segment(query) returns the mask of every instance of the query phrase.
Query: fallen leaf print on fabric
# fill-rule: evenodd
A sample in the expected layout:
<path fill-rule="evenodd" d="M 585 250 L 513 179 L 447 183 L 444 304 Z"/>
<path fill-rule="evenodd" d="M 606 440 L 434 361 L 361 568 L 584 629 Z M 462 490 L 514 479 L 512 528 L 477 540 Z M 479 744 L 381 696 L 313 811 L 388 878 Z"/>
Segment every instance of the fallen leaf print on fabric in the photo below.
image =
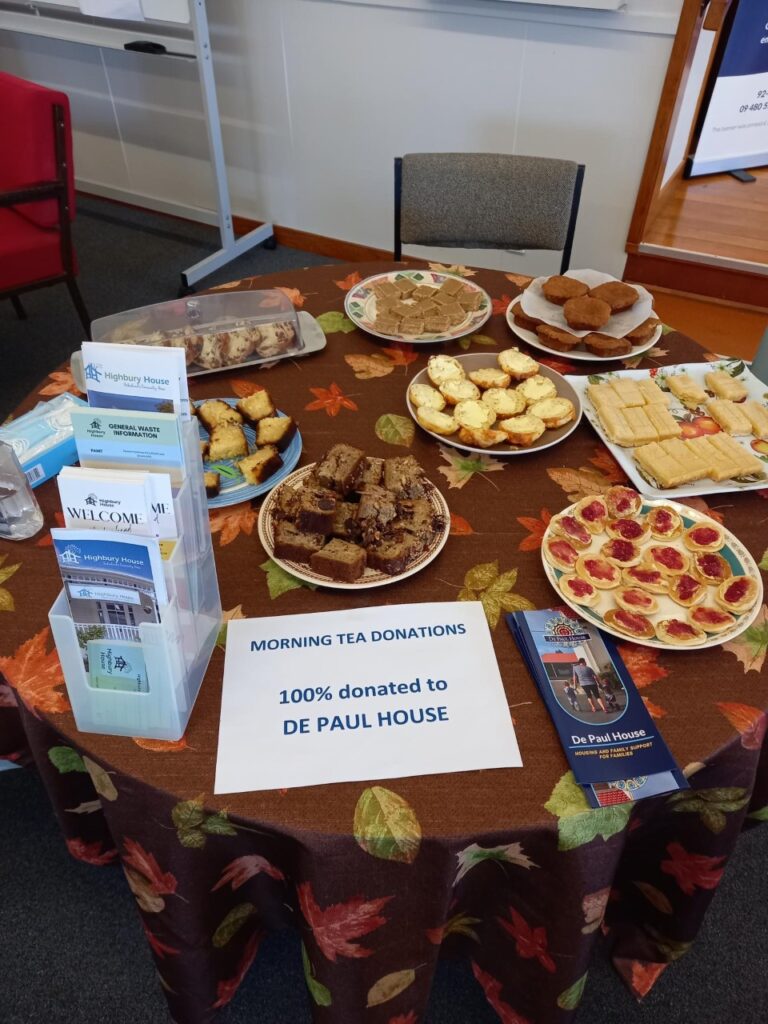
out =
<path fill-rule="evenodd" d="M 573 469 L 565 467 L 550 467 L 546 471 L 551 480 L 563 489 L 571 503 L 588 496 L 606 493 L 613 484 L 605 475 L 587 467 Z"/>
<path fill-rule="evenodd" d="M 474 530 L 466 518 L 455 513 L 450 513 L 450 535 L 455 536 L 467 536 L 473 534 Z"/>
<path fill-rule="evenodd" d="M 260 564 L 259 568 L 265 572 L 270 599 L 274 600 L 289 591 L 303 587 L 312 590 L 316 590 L 318 585 L 298 579 L 269 558 L 266 562 Z"/>
<path fill-rule="evenodd" d="M 697 497 L 689 497 L 691 498 L 680 499 L 680 503 L 705 515 L 722 524 L 724 521 L 724 515 L 709 506 L 703 498 Z"/>
<path fill-rule="evenodd" d="M 535 605 L 526 598 L 513 591 L 519 571 L 515 568 L 500 574 L 498 561 L 477 564 L 465 574 L 463 587 L 456 598 L 460 601 L 481 601 L 490 629 L 496 629 L 502 612 L 511 612 L 535 609 Z"/>
<path fill-rule="evenodd" d="M 326 1007 L 332 1005 L 332 1001 L 330 993 L 327 987 L 321 984 L 316 978 L 314 974 L 314 970 L 308 956 L 304 943 L 302 943 L 302 961 L 305 979 L 309 991 L 316 1005 Z"/>
<path fill-rule="evenodd" d="M 107 864 L 114 860 L 118 854 L 116 848 L 102 852 L 102 841 L 97 841 L 89 843 L 80 838 L 67 839 L 66 844 L 70 854 L 77 859 L 89 864 L 99 866 Z"/>
<path fill-rule="evenodd" d="M 187 848 L 200 849 L 204 847 L 208 836 L 233 836 L 238 833 L 228 819 L 227 812 L 222 810 L 213 814 L 207 814 L 204 809 L 202 793 L 199 797 L 177 803 L 172 810 L 171 817 L 177 832 L 177 837 L 182 846 Z"/>
<path fill-rule="evenodd" d="M 624 830 L 629 820 L 633 806 L 632 802 L 593 809 L 588 804 L 582 788 L 576 783 L 572 772 L 568 771 L 561 777 L 544 806 L 546 810 L 558 819 L 558 850 L 568 850 L 573 849 L 590 842 L 599 836 L 606 841 L 614 835 Z"/>
<path fill-rule="evenodd" d="M 263 386 L 248 380 L 240 379 L 232 379 L 230 383 L 231 388 L 236 397 L 243 399 L 265 390 Z"/>
<path fill-rule="evenodd" d="M 60 774 L 64 774 L 72 772 L 80 772 L 85 773 L 87 769 L 83 760 L 80 754 L 72 748 L 65 746 L 53 746 L 48 751 L 48 758 Z"/>
<path fill-rule="evenodd" d="M 406 969 L 389 974 L 379 979 L 368 992 L 366 1006 L 370 1008 L 388 1002 L 407 989 L 415 980 L 415 971 L 411 969 Z"/>
<path fill-rule="evenodd" d="M 325 334 L 328 335 L 335 333 L 350 333 L 356 329 L 354 322 L 347 318 L 342 311 L 328 311 L 316 317 L 318 323 Z"/>
<path fill-rule="evenodd" d="M 16 573 L 21 566 L 21 562 L 11 565 L 4 565 L 7 559 L 8 555 L 3 555 L 0 559 L 0 584 L 4 584 L 8 580 Z M 0 611 L 7 611 L 11 612 L 15 610 L 15 604 L 13 596 L 8 589 L 0 585 Z"/>
<path fill-rule="evenodd" d="M 692 895 L 696 888 L 712 890 L 717 887 L 724 869 L 721 865 L 725 862 L 725 856 L 713 857 L 690 853 L 679 843 L 675 842 L 667 845 L 666 849 L 670 859 L 661 862 L 661 871 L 673 877 L 682 891 L 687 895 Z"/>
<path fill-rule="evenodd" d="M 571 1011 L 576 1009 L 579 1005 L 581 1001 L 588 976 L 588 973 L 584 973 L 579 979 L 561 993 L 557 999 L 557 1005 L 560 1009 Z"/>
<path fill-rule="evenodd" d="M 667 802 L 674 812 L 698 814 L 703 825 L 715 835 L 723 831 L 727 823 L 727 813 L 743 809 L 748 804 L 750 797 L 748 791 L 741 787 L 722 787 L 710 789 L 685 790 L 675 793 L 669 797 Z"/>
<path fill-rule="evenodd" d="M 164 943 L 155 935 L 149 929 L 146 924 L 142 921 L 143 926 L 146 938 L 151 948 L 159 959 L 165 959 L 166 956 L 172 956 L 180 954 L 180 950 Z"/>
<path fill-rule="evenodd" d="M 644 647 L 630 643 L 617 643 L 619 653 L 637 688 L 641 689 L 668 676 L 669 672 L 666 668 L 658 664 L 659 649 Z"/>
<path fill-rule="evenodd" d="M 256 912 L 256 908 L 251 903 L 247 902 L 238 905 L 229 911 L 214 933 L 212 939 L 213 948 L 222 948 L 226 946 L 242 927 Z"/>
<path fill-rule="evenodd" d="M 231 1001 L 256 957 L 258 949 L 264 935 L 263 931 L 259 930 L 248 940 L 234 976 L 227 980 L 219 982 L 217 988 L 217 1000 L 212 1005 L 211 1009 L 218 1009 L 226 1005 Z"/>
<path fill-rule="evenodd" d="M 574 373 L 577 369 L 573 363 L 564 360 L 547 357 L 537 358 L 538 362 L 549 367 L 559 373 L 564 374 Z"/>
<path fill-rule="evenodd" d="M 541 507 L 539 518 L 523 516 L 517 517 L 517 521 L 526 529 L 529 531 L 529 536 L 525 537 L 518 545 L 518 550 L 523 551 L 536 550 L 540 548 L 542 543 L 544 534 L 548 526 L 551 519 L 551 514 L 547 508 Z"/>
<path fill-rule="evenodd" d="M 472 960 L 472 970 L 475 977 L 481 986 L 488 1002 L 500 1019 L 501 1024 L 532 1024 L 529 1020 L 516 1012 L 501 998 L 501 983 L 483 970 Z"/>
<path fill-rule="evenodd" d="M 224 651 L 226 647 L 227 630 L 229 622 L 238 619 L 242 619 L 245 617 L 242 609 L 242 603 L 233 608 L 222 613 L 222 624 L 217 635 L 216 644 Z"/>
<path fill-rule="evenodd" d="M 762 746 L 766 731 L 766 724 L 768 716 L 761 709 L 740 703 L 716 702 L 715 706 L 727 719 L 734 728 L 740 733 L 742 746 L 747 749 L 759 750 Z"/>
<path fill-rule="evenodd" d="M 533 281 L 533 276 L 515 273 L 506 273 L 504 276 L 519 288 L 524 289 Z"/>
<path fill-rule="evenodd" d="M 412 1011 L 405 1015 L 399 1015 L 395 1017 L 391 1017 L 388 1024 L 418 1024 L 418 1018 L 415 1011 Z"/>
<path fill-rule="evenodd" d="M 741 634 L 736 638 L 723 644 L 723 649 L 735 655 L 742 664 L 745 672 L 755 671 L 759 673 L 762 669 L 768 650 L 768 607 L 763 604 L 753 623 Z M 0 668 L 3 662 L 0 658 Z"/>
<path fill-rule="evenodd" d="M 480 923 L 480 919 L 460 913 L 455 915 L 442 925 L 436 928 L 427 930 L 426 934 L 429 941 L 438 946 L 451 934 L 461 934 L 479 943 L 479 937 L 471 926 Z"/>
<path fill-rule="evenodd" d="M 588 461 L 604 476 L 613 484 L 623 484 L 628 483 L 628 479 L 624 471 L 612 454 L 604 445 L 597 445 L 594 450 L 594 454 Z"/>
<path fill-rule="evenodd" d="M 626 981 L 631 991 L 639 998 L 644 998 L 651 990 L 653 986 L 669 964 L 617 958 L 613 961 L 617 970 Z"/>
<path fill-rule="evenodd" d="M 462 265 L 444 265 L 440 263 L 428 263 L 429 269 L 435 272 L 456 275 L 464 277 L 471 277 L 476 276 L 477 271 Z"/>
<path fill-rule="evenodd" d="M 396 365 L 384 355 L 377 352 L 365 354 L 346 354 L 343 359 L 353 370 L 357 379 L 364 380 L 370 380 L 386 376 L 393 372 Z"/>
<path fill-rule="evenodd" d="M 46 653 L 47 642 L 50 636 L 50 627 L 45 627 L 33 637 L 20 645 L 12 656 L 0 657 L 0 670 L 22 699 L 27 707 L 34 712 L 61 713 L 70 710 L 70 704 L 64 691 L 60 689 L 64 686 L 63 674 L 55 648 Z"/>
<path fill-rule="evenodd" d="M 186 738 L 183 735 L 182 738 L 176 741 L 156 740 L 148 739 L 137 737 L 132 738 L 134 743 L 142 749 L 155 753 L 174 753 L 184 751 L 188 746 Z"/>
<path fill-rule="evenodd" d="M 262 873 L 275 880 L 284 880 L 284 873 L 260 855 L 245 855 L 235 859 L 225 868 L 218 882 L 213 887 L 210 891 L 214 892 L 231 883 L 232 891 L 235 891 L 252 878 Z"/>
<path fill-rule="evenodd" d="M 768 805 L 765 806 L 749 813 L 747 816 L 750 819 L 760 821 L 768 821 Z"/>
<path fill-rule="evenodd" d="M 506 464 L 485 454 L 465 455 L 454 449 L 438 444 L 438 449 L 442 458 L 448 463 L 448 467 L 439 467 L 438 471 L 445 476 L 449 484 L 449 488 L 462 488 L 477 474 L 483 474 L 502 471 Z M 493 484 L 493 480 L 488 482 Z"/>
<path fill-rule="evenodd" d="M 645 930 L 649 936 L 653 939 L 658 951 L 667 961 L 672 962 L 680 958 L 689 950 L 692 945 L 692 941 L 680 940 L 666 936 L 661 933 L 655 928 L 651 926 L 646 926 Z"/>
<path fill-rule="evenodd" d="M 514 865 L 526 869 L 538 866 L 525 854 L 519 841 L 510 844 L 491 847 L 482 847 L 475 843 L 471 844 L 457 854 L 458 868 L 456 876 L 453 883 L 454 887 L 476 866 L 485 862 L 492 861 L 497 863 Z"/>
<path fill-rule="evenodd" d="M 418 359 L 418 353 L 415 351 L 412 343 L 404 342 L 394 342 L 390 347 L 386 347 L 382 349 L 395 366 L 399 366 L 406 367 Z"/>
<path fill-rule="evenodd" d="M 581 930 L 583 934 L 590 934 L 598 929 L 602 922 L 607 904 L 610 894 L 610 887 L 609 886 L 584 896 L 582 900 L 582 910 L 585 920 L 585 924 Z"/>
<path fill-rule="evenodd" d="M 377 437 L 384 442 L 393 445 L 407 447 L 412 445 L 415 435 L 415 425 L 413 419 L 398 414 L 390 413 L 379 417 L 374 427 L 374 431 Z"/>
<path fill-rule="evenodd" d="M 644 704 L 652 719 L 661 719 L 667 715 L 667 711 L 662 707 L 646 697 L 642 697 Z"/>
<path fill-rule="evenodd" d="M 344 394 L 336 383 L 332 382 L 327 388 L 319 387 L 309 387 L 310 392 L 315 396 L 315 400 L 305 405 L 305 411 L 325 411 L 329 416 L 334 417 L 338 415 L 342 408 L 352 411 L 358 411 L 358 406 L 352 399 Z"/>
<path fill-rule="evenodd" d="M 323 909 L 316 903 L 310 882 L 304 882 L 297 887 L 299 906 L 320 950 L 331 962 L 335 962 L 338 956 L 353 958 L 364 958 L 372 955 L 373 951 L 353 941 L 381 927 L 388 920 L 379 912 L 394 897 L 388 896 L 372 900 L 356 897 L 344 903 L 333 904 Z"/>
<path fill-rule="evenodd" d="M 83 758 L 84 765 L 90 776 L 94 787 L 99 796 L 111 802 L 117 799 L 118 793 L 111 778 L 109 773 L 101 766 L 94 762 L 85 755 Z"/>
<path fill-rule="evenodd" d="M 768 571 L 768 549 L 767 547 L 758 565 L 761 570 Z"/>
<path fill-rule="evenodd" d="M 361 276 L 357 270 L 353 271 L 344 278 L 340 280 L 335 280 L 334 284 L 343 291 L 348 291 L 362 280 Z"/>
<path fill-rule="evenodd" d="M 512 297 L 505 293 L 499 298 L 492 298 L 492 315 L 504 315 L 511 302 L 513 301 Z"/>
<path fill-rule="evenodd" d="M 354 815 L 353 834 L 358 845 L 367 853 L 377 858 L 412 864 L 419 851 L 422 836 L 421 827 L 414 811 L 408 802 L 396 793 L 381 786 L 373 786 L 364 790 L 357 802 Z"/>
<path fill-rule="evenodd" d="M 54 371 L 48 375 L 49 383 L 41 388 L 38 392 L 39 395 L 46 396 L 57 396 L 63 393 L 68 392 L 77 395 L 83 394 L 76 383 L 69 367 L 63 371 Z"/>
<path fill-rule="evenodd" d="M 138 842 L 126 837 L 123 844 L 124 850 L 123 863 L 137 872 L 150 884 L 152 891 L 158 895 L 169 895 L 176 892 L 177 880 L 171 872 L 162 872 L 154 856 L 146 851 Z"/>
<path fill-rule="evenodd" d="M 514 938 L 516 951 L 518 955 L 525 959 L 537 959 L 541 966 L 550 973 L 554 973 L 557 969 L 548 951 L 546 929 L 542 926 L 532 928 L 514 907 L 510 906 L 508 910 L 511 920 L 507 920 L 501 917 L 497 917 L 497 921 L 502 928 Z"/>
<path fill-rule="evenodd" d="M 303 307 L 306 297 L 298 289 L 284 286 L 273 286 L 273 290 L 281 292 L 288 298 L 295 308 L 300 309 Z M 270 308 L 280 306 L 282 301 L 276 297 L 269 296 L 260 302 L 260 308 Z"/>
<path fill-rule="evenodd" d="M 213 510 L 209 512 L 210 529 L 212 534 L 220 534 L 219 542 L 221 547 L 227 546 L 239 537 L 241 532 L 251 537 L 257 521 L 258 515 L 257 510 L 247 503 L 233 507 Z"/>
<path fill-rule="evenodd" d="M 489 336 L 479 333 L 469 335 L 465 335 L 458 340 L 458 345 L 463 351 L 467 351 L 473 344 L 479 347 L 496 347 L 499 343 Z"/>
<path fill-rule="evenodd" d="M 632 884 L 639 890 L 652 906 L 660 912 L 669 915 L 673 913 L 673 908 L 667 896 L 653 885 L 642 881 L 636 881 Z"/>
<path fill-rule="evenodd" d="M 74 808 L 66 808 L 65 813 L 82 814 L 88 814 L 97 812 L 102 809 L 101 801 L 97 799 L 91 801 L 83 802 Z"/>

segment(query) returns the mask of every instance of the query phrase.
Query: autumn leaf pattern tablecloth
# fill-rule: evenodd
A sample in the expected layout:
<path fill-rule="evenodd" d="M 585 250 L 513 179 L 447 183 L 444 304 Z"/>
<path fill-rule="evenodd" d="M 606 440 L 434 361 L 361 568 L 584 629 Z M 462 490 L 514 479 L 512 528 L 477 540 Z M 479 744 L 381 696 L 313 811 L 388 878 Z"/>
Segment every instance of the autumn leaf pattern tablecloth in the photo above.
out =
<path fill-rule="evenodd" d="M 434 350 L 497 352 L 513 343 L 503 312 L 527 278 L 456 267 L 492 295 L 494 314 L 480 333 L 438 348 L 381 343 L 357 330 L 342 312 L 345 292 L 360 279 L 388 267 L 378 264 L 316 268 L 234 283 L 226 288 L 281 287 L 294 304 L 318 317 L 329 341 L 324 353 L 258 371 L 234 371 L 193 380 L 194 397 L 247 395 L 258 381 L 301 423 L 304 465 L 341 438 L 382 456 L 414 452 L 446 496 L 451 510 L 451 539 L 439 558 L 419 575 L 384 589 L 355 594 L 311 588 L 288 575 L 267 558 L 256 537 L 257 507 L 247 503 L 210 514 L 225 618 L 338 609 L 397 601 L 481 600 L 489 622 L 522 753 L 524 768 L 213 797 L 225 630 L 183 740 L 173 743 L 80 734 L 74 725 L 46 617 L 60 584 L 47 534 L 21 544 L 0 543 L 0 756 L 35 765 L 49 792 L 71 854 L 96 866 L 120 861 L 136 901 L 173 1019 L 180 1024 L 206 1021 L 232 998 L 270 928 L 290 926 L 301 931 L 303 968 L 315 1020 L 321 1024 L 417 1024 L 426 1004 L 436 958 L 443 953 L 469 956 L 478 983 L 504 1024 L 550 1024 L 571 1019 L 582 996 L 592 944 L 605 932 L 615 965 L 638 998 L 646 994 L 665 968 L 690 948 L 741 829 L 768 818 L 768 754 L 766 748 L 768 613 L 765 607 L 743 637 L 705 654 L 620 645 L 628 668 L 693 788 L 671 796 L 589 810 L 567 767 L 552 725 L 503 622 L 504 611 L 556 603 L 541 568 L 539 547 L 548 521 L 564 504 L 624 480 L 621 469 L 585 422 L 559 447 L 505 461 L 486 455 L 468 456 L 426 437 L 406 415 L 405 388 Z M 767 570 L 768 491 L 691 501 L 735 532 Z M 643 367 L 707 358 L 700 346 L 672 330 L 640 361 Z M 22 406 L 76 386 L 67 367 L 52 374 Z M 58 522 L 55 488 L 49 483 L 38 490 L 48 528 Z M 559 371 L 575 371 L 564 358 L 547 361 Z"/>

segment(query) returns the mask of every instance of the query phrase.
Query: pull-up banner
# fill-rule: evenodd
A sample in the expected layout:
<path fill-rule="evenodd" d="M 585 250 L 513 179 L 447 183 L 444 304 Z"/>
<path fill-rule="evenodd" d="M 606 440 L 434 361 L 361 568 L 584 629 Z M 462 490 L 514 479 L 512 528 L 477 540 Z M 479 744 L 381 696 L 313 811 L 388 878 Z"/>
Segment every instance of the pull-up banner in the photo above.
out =
<path fill-rule="evenodd" d="M 686 177 L 760 166 L 768 163 L 768 2 L 764 0 L 734 0 L 726 19 L 700 112 L 692 151 L 686 170 Z"/>

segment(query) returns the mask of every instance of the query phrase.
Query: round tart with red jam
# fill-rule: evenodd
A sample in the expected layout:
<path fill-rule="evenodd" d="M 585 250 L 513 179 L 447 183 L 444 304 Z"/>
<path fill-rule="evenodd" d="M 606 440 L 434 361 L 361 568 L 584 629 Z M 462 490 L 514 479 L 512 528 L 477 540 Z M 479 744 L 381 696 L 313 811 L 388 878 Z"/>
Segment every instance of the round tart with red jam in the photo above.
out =
<path fill-rule="evenodd" d="M 600 547 L 600 555 L 619 568 L 627 568 L 639 564 L 642 554 L 640 546 L 632 541 L 618 538 L 611 538 Z"/>
<path fill-rule="evenodd" d="M 753 578 L 743 575 L 736 575 L 722 583 L 718 588 L 715 594 L 716 601 L 723 609 L 735 613 L 743 613 L 752 607 L 757 599 L 759 591 L 758 585 Z"/>
<path fill-rule="evenodd" d="M 624 586 L 617 589 L 614 594 L 614 598 L 618 606 L 623 609 L 648 615 L 658 611 L 658 602 L 652 594 L 637 587 L 628 587 Z"/>
<path fill-rule="evenodd" d="M 669 506 L 658 506 L 650 509 L 646 517 L 646 521 L 653 537 L 662 540 L 670 540 L 675 538 L 683 532 L 683 522 L 681 517 L 675 509 Z"/>
<path fill-rule="evenodd" d="M 721 609 L 700 605 L 692 610 L 688 617 L 692 624 L 710 634 L 717 634 L 734 625 L 736 621 L 734 615 Z"/>
<path fill-rule="evenodd" d="M 714 552 L 720 550 L 725 544 L 725 533 L 716 523 L 696 523 L 683 532 L 682 539 L 684 544 L 687 549 L 694 552 Z"/>
<path fill-rule="evenodd" d="M 604 621 L 613 628 L 635 639 L 651 639 L 655 634 L 654 626 L 644 614 L 619 608 L 608 610 L 604 616 Z"/>
<path fill-rule="evenodd" d="M 560 577 L 558 584 L 563 594 L 574 603 L 586 607 L 593 607 L 598 601 L 600 597 L 600 592 L 592 583 L 574 574 L 567 574 Z"/>
<path fill-rule="evenodd" d="M 677 646 L 688 646 L 699 645 L 707 640 L 707 634 L 704 630 L 693 624 L 676 618 L 666 618 L 657 622 L 655 628 L 655 634 L 661 641 Z"/>
<path fill-rule="evenodd" d="M 589 547 L 592 541 L 592 535 L 586 527 L 577 519 L 572 515 L 560 515 L 552 519 L 550 524 L 552 532 L 567 539 L 576 547 L 583 550 Z"/>
<path fill-rule="evenodd" d="M 652 545 L 647 551 L 646 556 L 649 566 L 657 569 L 667 576 L 681 575 L 689 570 L 690 556 L 671 545 Z"/>
<path fill-rule="evenodd" d="M 592 535 L 602 532 L 609 517 L 608 507 L 604 499 L 600 496 L 589 496 L 579 501 L 574 507 L 573 514 L 587 529 Z"/>
<path fill-rule="evenodd" d="M 718 585 L 733 576 L 733 571 L 729 563 L 721 554 L 714 552 L 701 552 L 692 555 L 691 564 L 691 571 L 694 576 L 707 585 Z"/>
<path fill-rule="evenodd" d="M 588 581 L 601 590 L 615 588 L 621 583 L 621 570 L 604 558 L 594 555 L 580 555 L 576 563 L 576 573 L 579 577 Z"/>
<path fill-rule="evenodd" d="M 616 518 L 637 516 L 642 506 L 642 499 L 639 493 L 631 488 L 617 485 L 610 488 L 605 495 L 605 500 L 610 516 Z"/>
<path fill-rule="evenodd" d="M 606 525 L 605 530 L 609 537 L 619 539 L 630 541 L 637 543 L 646 539 L 649 533 L 649 528 L 642 517 L 636 518 L 620 518 L 609 520 Z"/>
<path fill-rule="evenodd" d="M 622 579 L 626 585 L 640 588 L 654 594 L 662 594 L 667 593 L 669 584 L 666 576 L 657 569 L 641 565 L 623 570 Z"/>
<path fill-rule="evenodd" d="M 669 596 L 678 604 L 684 607 L 692 607 L 702 602 L 707 594 L 707 587 L 688 572 L 681 575 L 672 577 L 669 584 Z"/>
<path fill-rule="evenodd" d="M 580 553 L 571 542 L 561 537 L 551 537 L 544 542 L 543 549 L 544 555 L 549 564 L 566 572 L 573 571 Z"/>

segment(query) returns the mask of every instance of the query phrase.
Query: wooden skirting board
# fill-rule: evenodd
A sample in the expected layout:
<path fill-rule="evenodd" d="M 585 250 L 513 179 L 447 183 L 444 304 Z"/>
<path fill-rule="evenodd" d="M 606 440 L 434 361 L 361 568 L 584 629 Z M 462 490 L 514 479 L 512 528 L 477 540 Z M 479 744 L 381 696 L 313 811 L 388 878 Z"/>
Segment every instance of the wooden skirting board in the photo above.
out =
<path fill-rule="evenodd" d="M 624 273 L 624 279 L 652 286 L 658 286 L 677 291 L 761 309 L 768 309 L 768 277 L 695 262 L 630 251 Z"/>
<path fill-rule="evenodd" d="M 393 251 L 373 247 L 320 235 L 293 228 L 274 225 L 276 242 L 289 247 L 315 253 L 348 262 L 361 262 L 377 260 L 393 260 Z M 237 216 L 233 216 L 233 225 L 236 235 L 244 234 L 260 226 L 262 222 Z"/>

